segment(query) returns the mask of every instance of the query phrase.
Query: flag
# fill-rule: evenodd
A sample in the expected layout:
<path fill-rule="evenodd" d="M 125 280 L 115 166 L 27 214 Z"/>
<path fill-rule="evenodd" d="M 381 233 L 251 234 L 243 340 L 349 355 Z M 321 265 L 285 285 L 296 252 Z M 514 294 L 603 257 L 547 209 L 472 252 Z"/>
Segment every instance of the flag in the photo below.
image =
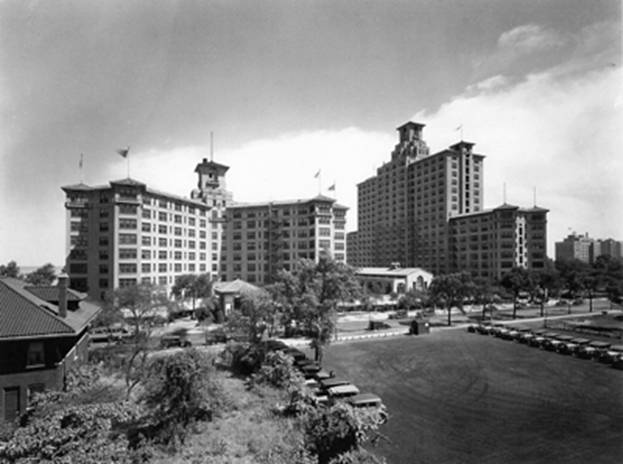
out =
<path fill-rule="evenodd" d="M 457 131 L 461 130 L 463 126 L 461 125 L 460 125 L 454 129 L 456 130 L 454 131 Z"/>
<path fill-rule="evenodd" d="M 129 145 L 128 147 L 121 149 L 116 150 L 116 152 L 120 155 L 125 158 L 127 158 L 129 151 Z"/>
<path fill-rule="evenodd" d="M 328 191 L 335 191 L 336 186 L 335 182 L 334 184 L 329 187 L 328 186 Z"/>
<path fill-rule="evenodd" d="M 80 157 L 79 164 L 79 168 L 82 169 L 83 167 L 83 155 L 82 152 Z"/>
<path fill-rule="evenodd" d="M 315 173 L 314 178 L 319 178 L 321 172 L 319 169 L 316 174 Z"/>

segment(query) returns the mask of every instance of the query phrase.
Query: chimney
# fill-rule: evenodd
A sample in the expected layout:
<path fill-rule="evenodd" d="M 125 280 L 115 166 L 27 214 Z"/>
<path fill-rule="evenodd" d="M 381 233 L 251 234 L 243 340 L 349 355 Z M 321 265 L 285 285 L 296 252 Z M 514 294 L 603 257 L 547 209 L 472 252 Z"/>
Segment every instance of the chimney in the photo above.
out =
<path fill-rule="evenodd" d="M 65 318 L 67 315 L 67 295 L 68 281 L 69 279 L 67 273 L 61 273 L 58 278 L 58 289 L 59 293 L 58 300 L 58 313 L 60 317 Z"/>

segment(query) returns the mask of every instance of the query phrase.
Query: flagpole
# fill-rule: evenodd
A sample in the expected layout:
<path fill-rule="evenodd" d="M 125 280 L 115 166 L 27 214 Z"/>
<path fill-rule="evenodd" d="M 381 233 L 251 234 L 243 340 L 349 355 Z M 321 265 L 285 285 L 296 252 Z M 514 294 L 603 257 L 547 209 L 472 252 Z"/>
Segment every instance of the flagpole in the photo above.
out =
<path fill-rule="evenodd" d="M 130 159 L 129 152 L 130 148 L 128 145 L 127 150 L 126 158 L 127 162 L 127 178 L 130 179 Z"/>
<path fill-rule="evenodd" d="M 83 153 L 81 153 L 80 158 L 79 166 L 80 174 L 80 183 L 83 183 Z"/>

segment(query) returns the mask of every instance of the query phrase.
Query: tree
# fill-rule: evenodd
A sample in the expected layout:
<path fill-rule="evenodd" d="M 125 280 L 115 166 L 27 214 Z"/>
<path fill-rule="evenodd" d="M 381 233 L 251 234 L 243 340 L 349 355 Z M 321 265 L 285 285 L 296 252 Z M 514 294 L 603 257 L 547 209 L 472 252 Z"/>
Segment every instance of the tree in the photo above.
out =
<path fill-rule="evenodd" d="M 128 398 L 135 386 L 139 383 L 147 363 L 149 347 L 148 343 L 157 319 L 156 311 L 164 306 L 168 307 L 170 303 L 163 289 L 150 283 L 143 283 L 133 286 L 121 287 L 109 294 L 101 318 L 108 323 L 120 320 L 124 320 L 129 323 L 132 329 L 131 337 L 126 341 L 129 348 L 128 356 L 125 362 L 125 379 Z"/>
<path fill-rule="evenodd" d="M 266 332 L 272 333 L 279 320 L 279 312 L 277 306 L 267 292 L 263 292 L 255 294 L 242 295 L 240 307 L 236 309 L 232 309 L 228 316 L 227 327 L 234 332 L 242 332 L 248 335 L 249 341 L 253 344 L 257 343 L 262 340 L 263 336 Z"/>
<path fill-rule="evenodd" d="M 177 276 L 171 291 L 176 298 L 188 298 L 189 295 L 192 300 L 192 309 L 195 311 L 196 299 L 199 298 L 210 296 L 212 287 L 210 276 L 204 273 L 199 275 L 195 274 L 185 274 Z"/>
<path fill-rule="evenodd" d="M 463 304 L 465 300 L 474 294 L 474 283 L 469 273 L 464 272 L 440 275 L 434 278 L 429 287 L 429 294 L 432 301 L 436 304 L 446 307 L 448 315 L 448 326 L 451 326 L 451 309 L 456 306 L 463 312 Z"/>
<path fill-rule="evenodd" d="M 33 285 L 51 285 L 55 281 L 56 277 L 56 271 L 54 265 L 50 263 L 47 263 L 34 271 L 26 275 L 26 281 Z"/>
<path fill-rule="evenodd" d="M 315 359 L 319 364 L 322 360 L 324 347 L 329 344 L 335 328 L 335 316 L 337 303 L 358 298 L 362 295 L 362 288 L 354 273 L 354 269 L 344 264 L 336 262 L 326 255 L 321 255 L 317 263 L 311 260 L 300 260 L 295 266 L 294 271 L 279 271 L 275 283 L 269 288 L 276 301 L 282 308 L 284 312 L 284 320 L 285 324 L 296 323 L 301 324 L 307 333 L 311 335 L 311 345 L 315 352 Z"/>
<path fill-rule="evenodd" d="M 491 307 L 497 297 L 497 289 L 491 280 L 483 277 L 474 278 L 473 287 L 473 295 L 475 302 L 482 305 L 482 311 L 481 320 L 484 321 L 487 309 Z"/>
<path fill-rule="evenodd" d="M 20 269 L 15 261 L 10 261 L 5 265 L 0 265 L 0 277 L 4 277 L 19 278 L 20 276 Z"/>
<path fill-rule="evenodd" d="M 540 304 L 540 316 L 544 318 L 544 307 L 550 296 L 557 293 L 560 287 L 560 274 L 554 267 L 550 265 L 541 270 L 531 272 L 530 278 L 532 283 L 530 286 L 531 296 L 532 300 Z"/>
<path fill-rule="evenodd" d="M 421 308 L 423 303 L 426 299 L 427 295 L 425 291 L 411 289 L 399 297 L 398 303 L 398 307 L 402 309 L 414 309 Z"/>
<path fill-rule="evenodd" d="M 513 297 L 513 319 L 515 319 L 518 306 L 518 301 L 519 297 L 522 292 L 531 292 L 534 284 L 533 279 L 529 271 L 522 267 L 513 267 L 510 271 L 503 275 L 500 281 L 500 285 L 510 292 Z"/>

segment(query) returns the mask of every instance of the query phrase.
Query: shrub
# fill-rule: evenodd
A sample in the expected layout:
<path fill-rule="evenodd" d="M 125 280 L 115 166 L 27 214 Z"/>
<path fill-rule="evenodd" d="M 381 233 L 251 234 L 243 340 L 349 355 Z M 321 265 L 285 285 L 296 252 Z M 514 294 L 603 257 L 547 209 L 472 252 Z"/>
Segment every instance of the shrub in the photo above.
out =
<path fill-rule="evenodd" d="M 302 418 L 302 424 L 304 429 L 307 447 L 310 452 L 318 456 L 318 464 L 326 464 L 346 453 L 358 451 L 360 447 L 387 419 L 384 408 L 369 408 L 355 409 L 346 404 L 338 403 L 330 407 L 309 409 Z M 339 462 L 349 462 L 347 461 L 335 461 Z"/>
<path fill-rule="evenodd" d="M 141 436 L 159 443 L 173 446 L 184 442 L 189 425 L 198 420 L 210 420 L 213 414 L 224 402 L 224 394 L 220 385 L 213 377 L 214 372 L 211 366 L 211 359 L 194 349 L 189 349 L 153 359 L 148 366 L 145 378 L 142 383 L 144 391 L 140 399 L 147 409 L 147 415 L 144 426 L 135 433 L 134 441 Z"/>
<path fill-rule="evenodd" d="M 298 370 L 294 366 L 292 357 L 279 351 L 275 351 L 267 354 L 262 365 L 257 373 L 253 375 L 252 380 L 253 384 L 267 384 L 279 389 L 283 389 L 302 384 L 304 379 Z"/>

